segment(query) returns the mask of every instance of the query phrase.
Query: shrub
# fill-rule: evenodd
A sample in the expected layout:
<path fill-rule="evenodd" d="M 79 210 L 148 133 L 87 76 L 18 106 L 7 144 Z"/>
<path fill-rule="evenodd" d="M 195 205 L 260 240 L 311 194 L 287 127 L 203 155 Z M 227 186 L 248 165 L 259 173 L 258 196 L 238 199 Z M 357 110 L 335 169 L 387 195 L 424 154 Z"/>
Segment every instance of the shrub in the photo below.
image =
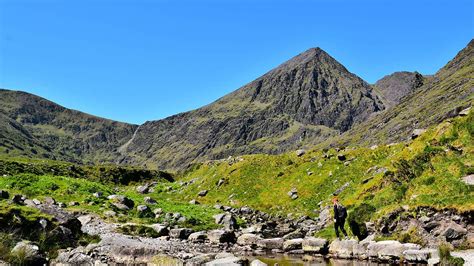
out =
<path fill-rule="evenodd" d="M 460 266 L 464 265 L 464 260 L 461 258 L 451 256 L 450 250 L 451 252 L 451 247 L 447 244 L 441 244 L 438 248 L 440 260 L 440 265 L 447 266 Z"/>
<path fill-rule="evenodd" d="M 427 243 L 425 241 L 419 233 L 416 227 L 411 227 L 408 231 L 404 232 L 399 235 L 398 240 L 399 241 L 403 243 L 413 243 L 418 244 L 422 246 L 423 246 Z"/>
<path fill-rule="evenodd" d="M 361 240 L 365 239 L 368 235 L 368 233 L 367 228 L 365 223 L 370 220 L 371 215 L 376 211 L 375 207 L 371 205 L 366 203 L 362 203 L 362 204 L 355 208 L 354 209 L 349 215 L 348 220 L 349 225 L 352 232 L 359 240 Z"/>

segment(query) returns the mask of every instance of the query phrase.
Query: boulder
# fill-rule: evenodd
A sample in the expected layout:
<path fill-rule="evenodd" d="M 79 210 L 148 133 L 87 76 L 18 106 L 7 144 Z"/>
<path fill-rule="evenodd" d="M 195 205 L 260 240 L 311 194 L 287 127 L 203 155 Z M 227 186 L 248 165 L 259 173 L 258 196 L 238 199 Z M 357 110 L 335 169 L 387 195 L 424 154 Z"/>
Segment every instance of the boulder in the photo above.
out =
<path fill-rule="evenodd" d="M 367 252 L 369 257 L 378 259 L 382 261 L 386 261 L 395 260 L 399 259 L 403 254 L 404 251 L 408 249 L 419 249 L 419 246 L 415 244 L 401 244 L 400 242 L 392 240 L 381 241 L 372 243 L 367 246 Z"/>
<path fill-rule="evenodd" d="M 295 155 L 299 157 L 305 154 L 307 152 L 303 149 L 298 149 L 300 150 L 296 150 L 295 154 L 297 154 Z"/>
<path fill-rule="evenodd" d="M 337 157 L 339 161 L 345 161 L 346 159 L 346 155 L 342 154 L 338 154 Z"/>
<path fill-rule="evenodd" d="M 256 246 L 259 240 L 261 240 L 261 237 L 257 235 L 250 233 L 244 233 L 237 238 L 237 244 L 241 245 L 242 246 L 252 246 L 250 247 Z"/>
<path fill-rule="evenodd" d="M 194 199 L 190 201 L 189 200 L 189 204 L 194 205 L 199 205 L 200 203 L 196 200 Z"/>
<path fill-rule="evenodd" d="M 188 240 L 188 241 L 196 243 L 201 243 L 207 240 L 207 234 L 203 231 L 199 231 L 201 232 L 196 232 L 189 235 Z"/>
<path fill-rule="evenodd" d="M 128 207 L 128 209 L 130 209 L 134 207 L 134 201 L 122 195 L 111 195 L 107 197 L 110 200 L 115 203 L 120 203 L 118 204 L 124 205 Z"/>
<path fill-rule="evenodd" d="M 246 265 L 248 262 L 248 260 L 240 258 L 234 256 L 230 256 L 230 257 L 223 258 L 214 260 L 209 262 L 204 265 L 209 266 L 225 266 L 242 265 Z"/>
<path fill-rule="evenodd" d="M 305 234 L 301 229 L 298 229 L 284 235 L 283 238 L 285 240 L 295 239 L 300 238 L 304 238 Z"/>
<path fill-rule="evenodd" d="M 284 239 L 282 238 L 270 238 L 268 239 L 262 239 L 257 242 L 257 246 L 261 248 L 270 250 L 275 249 L 283 250 Z"/>
<path fill-rule="evenodd" d="M 329 253 L 334 257 L 344 259 L 349 259 L 353 257 L 353 253 L 354 247 L 358 244 L 357 240 L 353 239 L 348 239 L 350 240 L 335 240 L 330 244 L 329 249 Z"/>
<path fill-rule="evenodd" d="M 292 239 L 284 241 L 283 246 L 283 250 L 285 251 L 289 251 L 302 249 L 302 244 L 303 240 L 302 238 L 298 238 L 296 239 Z"/>
<path fill-rule="evenodd" d="M 237 222 L 235 218 L 232 214 L 218 214 L 213 216 L 214 220 L 215 218 L 215 223 L 218 224 L 223 225 L 226 230 L 235 230 L 237 227 Z"/>
<path fill-rule="evenodd" d="M 472 175 L 464 176 L 462 179 L 463 182 L 468 185 L 474 185 L 474 174 L 470 174 Z"/>
<path fill-rule="evenodd" d="M 13 196 L 12 199 L 12 203 L 17 204 L 23 204 L 25 199 L 24 198 L 22 195 L 17 194 Z"/>
<path fill-rule="evenodd" d="M 8 199 L 10 196 L 8 192 L 9 191 L 4 190 L 0 190 L 0 199 Z"/>
<path fill-rule="evenodd" d="M 188 239 L 188 238 L 193 232 L 193 230 L 188 228 L 179 228 L 175 229 L 171 229 L 169 232 L 169 236 L 176 239 Z"/>
<path fill-rule="evenodd" d="M 210 242 L 214 244 L 223 243 L 234 243 L 236 242 L 236 238 L 235 233 L 231 231 L 219 230 L 213 230 L 209 232 L 208 233 L 208 238 Z"/>
<path fill-rule="evenodd" d="M 144 197 L 144 203 L 147 204 L 156 204 L 157 202 L 157 201 L 150 197 Z"/>
<path fill-rule="evenodd" d="M 56 204 L 56 202 L 54 198 L 50 197 L 45 197 L 43 200 L 44 204 L 52 205 Z"/>
<path fill-rule="evenodd" d="M 117 215 L 115 211 L 109 210 L 108 210 L 104 212 L 104 216 L 109 217 L 115 217 Z"/>
<path fill-rule="evenodd" d="M 410 249 L 403 251 L 403 257 L 407 262 L 414 263 L 427 263 L 430 258 L 433 258 L 438 256 L 438 251 L 435 249 L 423 249 L 417 250 L 419 249 L 412 250 L 414 249 Z"/>
<path fill-rule="evenodd" d="M 201 265 L 205 265 L 205 263 L 209 262 L 213 260 L 214 260 L 215 256 L 214 254 L 200 254 L 202 255 L 198 255 L 186 261 L 186 265 L 195 266 Z"/>
<path fill-rule="evenodd" d="M 267 266 L 267 264 L 257 259 L 253 260 L 250 264 L 250 266 Z"/>
<path fill-rule="evenodd" d="M 143 205 L 138 205 L 137 207 L 137 211 L 140 213 L 146 212 L 151 210 L 147 207 L 149 206 Z"/>
<path fill-rule="evenodd" d="M 463 236 L 467 234 L 467 230 L 457 223 L 452 222 L 448 224 L 446 228 L 442 234 L 446 239 L 448 242 L 462 238 Z"/>
<path fill-rule="evenodd" d="M 415 139 L 419 137 L 421 135 L 426 132 L 426 129 L 414 129 L 411 135 L 411 139 Z"/>
<path fill-rule="evenodd" d="M 130 209 L 127 205 L 120 203 L 112 203 L 113 206 L 119 210 L 130 210 Z"/>
<path fill-rule="evenodd" d="M 154 224 L 150 226 L 158 235 L 158 237 L 167 236 L 169 235 L 169 231 L 167 227 L 163 225 L 159 224 Z"/>
<path fill-rule="evenodd" d="M 323 254 L 327 252 L 329 242 L 325 239 L 321 238 L 309 237 L 305 238 L 304 237 L 302 244 L 302 248 L 305 253 L 312 253 Z"/>
<path fill-rule="evenodd" d="M 459 111 L 459 116 L 465 116 L 469 115 L 469 114 L 471 107 L 469 107 L 465 109 L 460 112 Z"/>
<path fill-rule="evenodd" d="M 143 194 L 145 194 L 149 192 L 149 187 L 150 189 L 149 185 L 140 185 L 142 186 L 138 186 L 136 189 L 137 192 Z"/>
<path fill-rule="evenodd" d="M 209 190 L 203 190 L 199 192 L 198 195 L 199 197 L 203 197 L 207 195 L 208 191 Z"/>
<path fill-rule="evenodd" d="M 41 261 L 45 260 L 41 258 L 39 251 L 39 247 L 35 245 L 28 241 L 22 241 L 17 243 L 11 251 L 11 255 L 20 257 L 27 262 L 32 263 L 33 266 L 37 263 L 41 265 Z"/>

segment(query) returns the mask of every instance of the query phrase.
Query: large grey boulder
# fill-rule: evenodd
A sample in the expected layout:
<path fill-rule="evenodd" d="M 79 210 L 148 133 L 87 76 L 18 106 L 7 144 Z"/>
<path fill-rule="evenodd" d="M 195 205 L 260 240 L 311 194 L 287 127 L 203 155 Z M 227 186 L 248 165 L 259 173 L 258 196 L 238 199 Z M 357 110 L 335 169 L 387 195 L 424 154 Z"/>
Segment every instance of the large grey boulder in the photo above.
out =
<path fill-rule="evenodd" d="M 284 239 L 282 238 L 270 238 L 268 239 L 262 239 L 258 241 L 257 246 L 261 248 L 270 250 L 275 249 L 282 250 L 283 248 Z"/>
<path fill-rule="evenodd" d="M 422 249 L 418 250 L 408 249 L 403 252 L 403 257 L 407 262 L 414 263 L 427 263 L 430 258 L 437 258 L 438 256 L 438 251 L 435 249 Z"/>
<path fill-rule="evenodd" d="M 155 230 L 155 231 L 158 235 L 158 237 L 164 236 L 168 236 L 169 234 L 169 230 L 166 226 L 159 224 L 154 224 L 150 226 L 150 227 Z"/>
<path fill-rule="evenodd" d="M 193 232 L 193 230 L 188 228 L 174 228 L 176 229 L 172 229 L 169 231 L 169 235 L 171 238 L 180 239 L 188 239 L 188 238 Z"/>
<path fill-rule="evenodd" d="M 465 235 L 467 234 L 467 229 L 456 223 L 452 222 L 448 224 L 442 235 L 445 236 L 445 237 L 447 241 L 451 241 L 456 240 L 461 238 Z"/>
<path fill-rule="evenodd" d="M 367 246 L 367 253 L 370 258 L 375 258 L 382 261 L 387 261 L 399 259 L 403 255 L 403 251 L 411 249 L 411 250 L 420 249 L 420 245 L 408 243 L 407 244 L 403 244 L 397 241 L 393 240 L 386 240 L 372 243 Z"/>
<path fill-rule="evenodd" d="M 207 240 L 207 234 L 203 231 L 199 231 L 201 232 L 196 232 L 189 235 L 188 240 L 189 241 L 195 243 L 201 243 Z"/>
<path fill-rule="evenodd" d="M 260 236 L 250 233 L 244 233 L 237 238 L 237 244 L 241 245 L 242 246 L 253 246 L 257 245 L 258 241 L 262 239 Z"/>
<path fill-rule="evenodd" d="M 215 223 L 218 224 L 223 225 L 225 230 L 233 230 L 237 229 L 237 222 L 235 218 L 232 214 L 218 214 L 213 216 L 214 220 L 215 218 Z"/>
<path fill-rule="evenodd" d="M 20 257 L 26 261 L 26 262 L 33 263 L 33 265 L 37 263 L 41 264 L 41 261 L 44 259 L 40 256 L 39 247 L 35 245 L 28 241 L 22 241 L 17 243 L 11 251 L 10 253 L 11 255 Z"/>
<path fill-rule="evenodd" d="M 233 256 L 229 256 L 229 257 L 217 259 L 209 262 L 204 265 L 209 266 L 226 266 L 241 265 L 245 265 L 249 262 L 247 261 L 249 260 L 240 258 Z"/>
<path fill-rule="evenodd" d="M 289 251 L 302 249 L 303 238 L 298 238 L 296 239 L 292 239 L 284 241 L 283 246 L 283 250 L 285 251 Z"/>
<path fill-rule="evenodd" d="M 250 264 L 250 266 L 267 266 L 267 264 L 257 259 L 253 260 Z"/>
<path fill-rule="evenodd" d="M 321 238 L 309 237 L 305 238 L 304 237 L 302 244 L 302 248 L 305 253 L 313 253 L 322 254 L 327 252 L 329 242 L 325 239 Z"/>
<path fill-rule="evenodd" d="M 329 249 L 329 253 L 334 257 L 344 259 L 349 259 L 353 257 L 353 252 L 354 248 L 358 243 L 358 241 L 354 239 L 351 239 L 347 240 L 335 240 L 330 244 Z"/>
<path fill-rule="evenodd" d="M 236 237 L 234 232 L 233 231 L 219 230 L 213 230 L 208 232 L 208 238 L 210 242 L 214 244 L 223 243 L 235 243 L 236 241 Z"/>

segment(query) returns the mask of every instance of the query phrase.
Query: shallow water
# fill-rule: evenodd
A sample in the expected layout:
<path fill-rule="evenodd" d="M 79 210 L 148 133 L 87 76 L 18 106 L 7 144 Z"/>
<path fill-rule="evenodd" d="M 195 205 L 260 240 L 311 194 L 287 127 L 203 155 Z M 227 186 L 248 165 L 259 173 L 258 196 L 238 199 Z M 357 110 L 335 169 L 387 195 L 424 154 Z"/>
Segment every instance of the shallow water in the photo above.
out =
<path fill-rule="evenodd" d="M 250 260 L 258 259 L 267 264 L 271 266 L 276 264 L 280 266 L 296 266 L 319 265 L 324 266 L 328 265 L 335 266 L 387 266 L 391 264 L 379 263 L 375 262 L 354 260 L 327 259 L 320 257 L 308 256 L 304 256 L 277 254 L 269 254 L 271 255 L 258 256 L 254 256 L 246 257 Z M 393 265 L 399 265 L 397 264 L 392 264 Z"/>

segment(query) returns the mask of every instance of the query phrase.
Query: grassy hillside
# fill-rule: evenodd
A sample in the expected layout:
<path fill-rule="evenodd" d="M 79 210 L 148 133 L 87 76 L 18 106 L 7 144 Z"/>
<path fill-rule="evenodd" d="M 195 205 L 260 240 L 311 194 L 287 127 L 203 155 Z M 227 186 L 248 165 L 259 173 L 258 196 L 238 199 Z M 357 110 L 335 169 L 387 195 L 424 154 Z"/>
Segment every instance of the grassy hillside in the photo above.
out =
<path fill-rule="evenodd" d="M 0 89 L 0 154 L 6 154 L 10 156 L 26 156 L 36 158 L 45 158 L 78 162 L 113 162 L 119 155 L 118 148 L 131 138 L 137 126 L 97 117 L 66 108 L 37 96 L 23 92 Z"/>
<path fill-rule="evenodd" d="M 194 180 L 194 184 L 175 194 L 175 198 L 185 201 L 196 197 L 197 192 L 204 189 L 210 190 L 208 194 L 199 201 L 209 204 L 219 203 L 237 206 L 246 205 L 269 212 L 285 214 L 289 213 L 314 215 L 313 211 L 320 209 L 318 204 L 329 205 L 333 192 L 348 182 L 347 188 L 339 195 L 342 202 L 350 208 L 366 203 L 376 207 L 376 212 L 373 218 L 381 216 L 403 204 L 413 208 L 417 206 L 432 206 L 436 208 L 453 208 L 463 211 L 474 209 L 474 189 L 461 181 L 461 177 L 474 173 L 474 160 L 473 145 L 474 121 L 472 113 L 467 117 L 461 117 L 443 122 L 412 142 L 370 148 L 346 149 L 339 152 L 333 149 L 325 151 L 321 150 L 312 150 L 299 157 L 293 152 L 280 155 L 250 155 L 227 160 L 210 162 L 196 166 L 191 170 L 184 174 L 183 180 Z M 298 192 L 298 199 L 292 200 L 287 194 L 294 187 Z M 221 179 L 225 179 L 224 185 L 217 187 L 217 182 Z M 339 158 L 342 154 L 346 159 Z"/>
<path fill-rule="evenodd" d="M 78 202 L 78 206 L 67 206 L 72 210 L 85 210 L 96 213 L 111 221 L 143 223 L 167 222 L 200 230 L 218 227 L 211 216 L 220 212 L 212 207 L 216 203 L 237 207 L 247 205 L 253 208 L 275 214 L 309 215 L 316 218 L 320 208 L 330 204 L 333 193 L 341 187 L 346 187 L 339 195 L 341 202 L 347 206 L 350 213 L 360 206 L 371 206 L 370 219 L 374 220 L 404 205 L 411 210 L 419 206 L 429 206 L 439 209 L 452 208 L 462 212 L 474 210 L 474 188 L 462 182 L 461 177 L 474 173 L 474 148 L 473 144 L 474 126 L 474 116 L 472 112 L 467 116 L 450 119 L 432 128 L 413 141 L 370 148 L 350 148 L 343 150 L 308 150 L 302 157 L 293 152 L 277 155 L 250 155 L 199 164 L 176 177 L 178 182 L 168 180 L 159 175 L 148 175 L 146 171 L 136 178 L 115 178 L 114 176 L 133 176 L 126 173 L 140 170 L 108 166 L 82 166 L 61 162 L 12 158 L 0 160 L 0 189 L 8 190 L 11 194 L 20 193 L 30 198 L 42 199 L 47 196 L 51 196 L 61 203 Z M 106 197 L 112 194 L 125 195 L 136 203 L 131 211 L 117 210 Z M 152 193 L 144 195 L 136 191 L 136 186 L 151 181 L 159 182 Z M 136 210 L 136 205 L 146 205 L 151 209 L 162 208 L 163 214 L 157 220 L 151 212 L 144 215 Z M 177 222 L 164 214 L 177 212 L 186 217 L 185 221 Z M 293 200 L 286 194 L 293 188 L 297 189 L 298 198 Z M 104 215 L 107 210 L 117 211 L 117 216 L 111 218 Z M 147 195 L 156 200 L 157 204 L 146 204 L 145 199 Z M 199 197 L 198 193 L 203 190 L 209 191 L 205 197 Z M 195 198 L 202 204 L 196 205 L 187 202 Z M 104 194 L 98 198 L 92 194 L 99 191 Z M 223 184 L 217 185 L 222 178 Z"/>

